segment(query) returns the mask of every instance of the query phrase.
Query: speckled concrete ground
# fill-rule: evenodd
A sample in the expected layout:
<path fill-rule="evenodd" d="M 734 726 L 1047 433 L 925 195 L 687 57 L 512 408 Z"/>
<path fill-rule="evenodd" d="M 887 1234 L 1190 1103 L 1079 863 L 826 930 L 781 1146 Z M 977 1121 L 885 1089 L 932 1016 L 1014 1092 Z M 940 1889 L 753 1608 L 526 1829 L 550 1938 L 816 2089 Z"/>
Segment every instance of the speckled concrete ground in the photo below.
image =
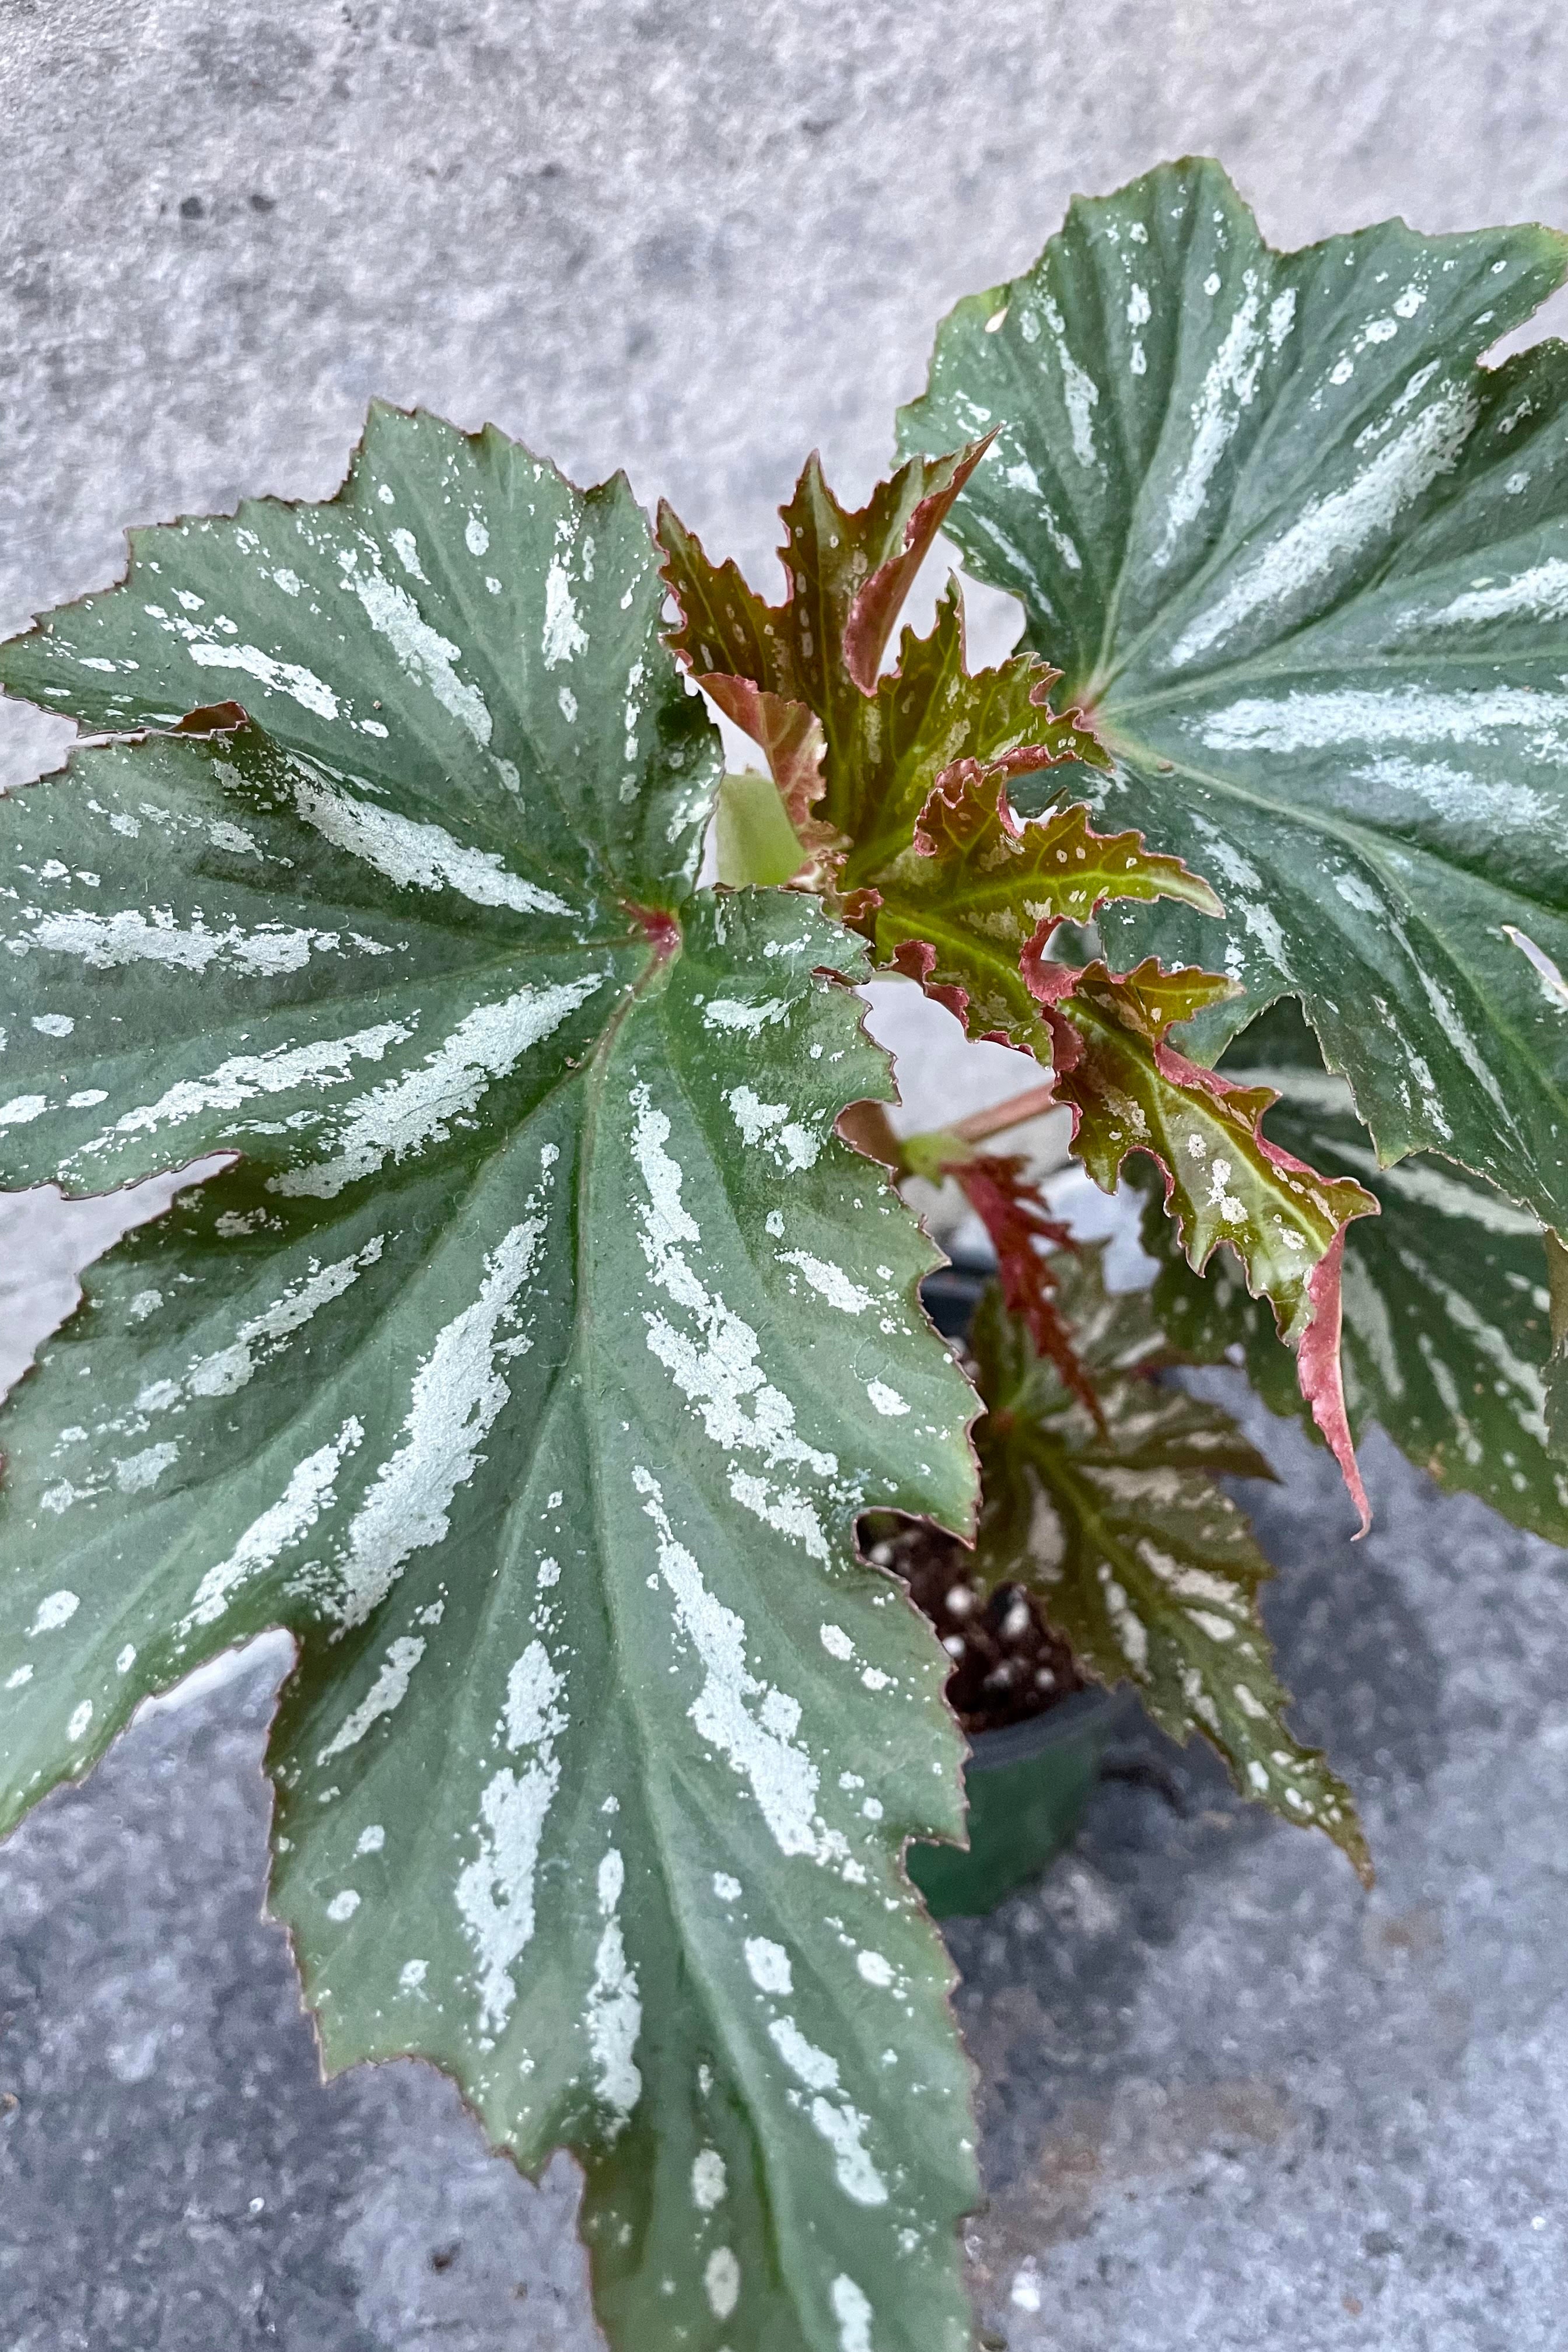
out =
<path fill-rule="evenodd" d="M 813 441 L 851 490 L 869 482 L 947 301 L 1027 260 L 1076 187 L 1100 188 L 1184 147 L 1219 151 L 1284 243 L 1397 210 L 1429 228 L 1526 215 L 1568 222 L 1568 16 L 1541 0 L 1 0 L 0 626 L 113 576 L 121 523 L 221 506 L 248 489 L 320 496 L 336 482 L 369 392 L 514 430 L 586 479 L 625 462 L 644 497 L 668 491 L 713 546 L 764 562 L 773 504 Z M 1235 1805 L 1215 1773 L 1149 1742 L 1101 1796 L 1077 1853 L 1040 1892 L 955 1933 L 966 2028 L 984 2071 L 990 2205 L 972 2241 L 984 2324 L 1018 2351 L 1556 2352 L 1568 2291 L 1563 2204 L 1568 1647 L 1562 1560 L 1370 1449 L 1378 1530 L 1354 1553 L 1324 1464 L 1276 1433 L 1287 1485 L 1261 1503 L 1265 1539 L 1284 1570 L 1271 1609 L 1307 1733 L 1327 1738 L 1364 1799 L 1384 1877 L 1369 1900 L 1333 1855 Z M 0 2341 L 12 2352 L 181 2352 L 275 2343 L 293 2352 L 580 2352 L 591 2343 L 564 2164 L 538 2192 L 485 2157 L 449 2086 L 413 2066 L 320 2086 L 279 1934 L 259 1923 L 267 1663 L 142 1721 L 86 1789 L 52 1799 L 0 1854 Z M 0 1204 L 0 1353 L 64 1301 L 84 1240 L 39 1204 Z M 0 709 L 0 775 L 19 781 L 58 751 L 61 728 Z M 979 599 L 980 644 L 1007 642 L 1007 607 Z"/>

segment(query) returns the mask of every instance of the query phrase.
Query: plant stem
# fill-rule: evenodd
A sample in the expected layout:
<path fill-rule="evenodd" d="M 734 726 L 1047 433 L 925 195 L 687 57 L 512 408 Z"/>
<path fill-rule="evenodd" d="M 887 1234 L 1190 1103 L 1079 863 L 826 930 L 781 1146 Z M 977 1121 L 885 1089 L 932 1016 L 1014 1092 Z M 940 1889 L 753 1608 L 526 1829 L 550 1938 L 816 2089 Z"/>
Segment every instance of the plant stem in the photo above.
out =
<path fill-rule="evenodd" d="M 968 1142 L 974 1143 L 1039 1116 L 1058 1106 L 1050 1080 L 991 1108 L 975 1113 L 952 1124 L 951 1131 Z"/>

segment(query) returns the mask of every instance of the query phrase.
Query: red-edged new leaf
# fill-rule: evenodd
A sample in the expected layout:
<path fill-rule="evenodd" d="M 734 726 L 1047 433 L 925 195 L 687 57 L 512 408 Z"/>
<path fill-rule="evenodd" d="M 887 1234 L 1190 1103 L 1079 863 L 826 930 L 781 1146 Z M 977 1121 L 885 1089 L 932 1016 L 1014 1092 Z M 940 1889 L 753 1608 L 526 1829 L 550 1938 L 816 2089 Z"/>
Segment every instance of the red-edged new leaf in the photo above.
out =
<path fill-rule="evenodd" d="M 830 704 L 838 698 L 845 677 L 866 694 L 872 690 L 896 617 L 948 512 L 991 444 L 989 436 L 956 452 L 931 460 L 913 459 L 876 488 L 863 509 L 847 510 L 828 488 L 816 452 L 807 461 L 790 502 L 781 512 L 787 538 L 780 553 L 792 583 L 791 614 L 798 671 L 808 698 Z"/>
<path fill-rule="evenodd" d="M 1040 951 L 1059 921 L 1086 922 L 1109 897 L 1173 898 L 1217 913 L 1218 904 L 1208 886 L 1176 860 L 1150 853 L 1135 831 L 1107 836 L 1092 831 L 1086 808 L 1076 803 L 1020 825 L 1009 806 L 1005 768 L 965 760 L 948 768 L 921 810 L 910 845 L 844 908 L 846 918 L 871 941 L 880 961 L 910 971 L 963 1019 L 971 1034 L 1015 1045 L 1049 1061 L 1051 1034 L 1021 967 L 1026 951 Z"/>
<path fill-rule="evenodd" d="M 1269 1298 L 1281 1337 L 1296 1349 L 1301 1391 L 1341 1466 L 1364 1529 L 1371 1520 L 1346 1418 L 1339 1363 L 1340 1276 L 1343 1228 L 1352 1218 L 1376 1212 L 1376 1201 L 1350 1178 L 1325 1180 L 1259 1132 L 1259 1120 L 1278 1097 L 1272 1088 L 1238 1087 L 1185 1059 L 1165 1041 L 1169 1027 L 1226 995 L 1230 983 L 1189 968 L 1167 972 L 1151 959 L 1125 976 L 1112 975 L 1101 962 L 1079 971 L 1050 963 L 1037 950 L 1025 957 L 1026 974 L 1053 1028 L 1057 1095 L 1075 1114 L 1074 1152 L 1102 1188 L 1113 1191 L 1127 1154 L 1143 1150 L 1158 1163 L 1189 1264 L 1201 1272 L 1217 1244 L 1228 1243 L 1241 1262 L 1250 1294 Z"/>
<path fill-rule="evenodd" d="M 1037 1183 L 1029 1178 L 1027 1160 L 1017 1156 L 978 1152 L 943 1163 L 942 1172 L 953 1177 L 984 1224 L 996 1254 L 998 1277 L 1006 1308 L 1026 1328 L 1037 1354 L 1049 1360 L 1068 1387 L 1083 1402 L 1098 1423 L 1103 1419 L 1093 1382 L 1080 1358 L 1055 1299 L 1060 1271 L 1059 1253 L 1075 1246 L 1069 1227 L 1052 1216 Z"/>
<path fill-rule="evenodd" d="M 946 770 L 967 758 L 1019 771 L 1068 760 L 1104 768 L 1107 757 L 1077 715 L 1058 716 L 1045 698 L 1057 673 L 1030 655 L 972 677 L 966 670 L 961 597 L 953 583 L 940 600 L 934 627 L 924 639 L 906 628 L 893 674 L 877 675 L 899 607 L 952 500 L 984 451 L 982 444 L 938 464 L 909 466 L 854 513 L 835 499 L 813 458 L 784 512 L 786 596 L 769 607 L 748 587 L 731 561 L 716 566 L 667 506 L 659 519 L 666 577 L 682 616 L 669 641 L 707 691 L 764 749 L 787 803 L 792 775 L 778 755 L 816 719 L 822 731 L 823 822 L 846 836 L 843 887 L 858 887 L 909 845 L 921 809 Z"/>

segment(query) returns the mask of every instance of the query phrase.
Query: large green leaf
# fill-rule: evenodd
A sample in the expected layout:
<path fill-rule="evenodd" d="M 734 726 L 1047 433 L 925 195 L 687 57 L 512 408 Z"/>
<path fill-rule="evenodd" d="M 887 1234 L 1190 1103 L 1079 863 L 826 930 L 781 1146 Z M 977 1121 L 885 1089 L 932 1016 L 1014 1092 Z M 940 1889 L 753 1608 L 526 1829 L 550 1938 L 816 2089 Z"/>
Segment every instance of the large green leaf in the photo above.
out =
<path fill-rule="evenodd" d="M 1132 1680 L 1160 1726 L 1179 1740 L 1201 1732 L 1226 1759 L 1238 1788 L 1300 1825 L 1321 1827 L 1369 1877 L 1367 1848 L 1348 1791 L 1318 1753 L 1296 1742 L 1283 1720 L 1289 1698 L 1277 1675 L 1257 1596 L 1271 1571 L 1239 1509 L 1215 1482 L 1219 1475 L 1271 1477 L 1270 1468 L 1221 1408 L 1151 1378 L 1179 1356 L 1143 1293 L 1107 1294 L 1096 1248 L 1075 1253 L 1058 1273 L 1058 1303 L 1100 1402 L 1097 1415 L 1036 1349 L 1024 1319 L 1009 1314 L 994 1288 L 980 1303 L 970 1342 L 987 1412 L 976 1428 L 985 1494 L 975 1565 L 987 1583 L 1026 1582 L 1082 1664 L 1106 1683 Z"/>
<path fill-rule="evenodd" d="M 855 944 L 798 895 L 691 889 L 719 761 L 710 729 L 661 646 L 654 551 L 624 483 L 581 496 L 510 444 L 383 412 L 339 500 L 140 536 L 129 585 L 56 619 L 16 656 L 36 687 L 99 725 L 163 723 L 219 683 L 266 710 L 260 725 L 83 750 L 67 772 L 2 803 L 8 1015 L 0 1168 L 13 1183 L 58 1167 L 79 1190 L 226 1150 L 244 1158 L 89 1275 L 86 1303 L 11 1401 L 0 1607 L 0 1823 L 94 1759 L 142 1697 L 266 1625 L 289 1626 L 300 1650 L 275 1730 L 276 1907 L 289 1925 L 329 2063 L 421 2051 L 458 2077 L 494 2140 L 531 2166 L 562 2142 L 583 2155 L 597 2303 L 615 2343 L 641 2352 L 967 2343 L 953 2222 L 975 2193 L 964 2066 L 947 2008 L 948 1966 L 899 1863 L 904 1839 L 958 1830 L 957 1748 L 931 1630 L 853 1548 L 854 1515 L 882 1503 L 963 1526 L 973 1506 L 966 1384 L 921 1316 L 915 1286 L 934 1257 L 882 1175 L 833 1132 L 846 1102 L 891 1092 L 853 999 L 818 969 L 855 970 Z"/>
<path fill-rule="evenodd" d="M 1027 644 L 1064 669 L 1063 698 L 1083 704 L 1117 765 L 1108 786 L 1084 775 L 1085 797 L 1208 875 L 1229 907 L 1222 964 L 1248 993 L 1204 1015 L 1193 1048 L 1209 1059 L 1261 1003 L 1299 992 L 1333 1071 L 1343 1071 L 1384 1160 L 1427 1147 L 1483 1175 L 1550 1223 L 1568 1223 L 1568 564 L 1562 554 L 1568 506 L 1568 352 L 1551 342 L 1489 372 L 1475 361 L 1562 280 L 1568 243 L 1535 227 L 1424 238 L 1396 221 L 1289 255 L 1273 252 L 1217 165 L 1186 161 L 1072 211 L 1031 272 L 961 303 L 940 331 L 929 392 L 900 420 L 904 448 L 935 450 L 986 432 L 996 438 L 946 523 L 976 574 L 1023 598 Z M 1176 906 L 1151 917 L 1112 907 L 1100 919 L 1109 949 L 1122 957 L 1134 940 L 1208 962 L 1216 934 Z"/>
<path fill-rule="evenodd" d="M 1354 1430 L 1375 1420 L 1407 1455 L 1448 1487 L 1476 1493 L 1513 1521 L 1560 1543 L 1568 1540 L 1568 1477 L 1560 1451 L 1548 1444 L 1545 1413 L 1551 1330 L 1545 1240 L 1537 1222 L 1478 1180 L 1458 1177 L 1426 1155 L 1382 1170 L 1342 1079 L 1329 1076 L 1296 1006 L 1281 1003 L 1240 1035 L 1224 1070 L 1240 1085 L 1269 1085 L 1282 1098 L 1264 1117 L 1266 1132 L 1320 1169 L 1362 1180 L 1377 1197 L 1382 1213 L 1348 1228 L 1343 1265 L 1342 1350 L 1346 1400 Z M 1200 1282 L 1171 1243 L 1167 1220 L 1152 1197 L 1143 1244 L 1162 1263 L 1154 1305 L 1163 1326 L 1187 1353 L 1214 1361 L 1239 1345 L 1255 1385 L 1277 1412 L 1298 1412 L 1293 1365 L 1279 1343 L 1271 1318 L 1250 1298 L 1222 1258 Z"/>

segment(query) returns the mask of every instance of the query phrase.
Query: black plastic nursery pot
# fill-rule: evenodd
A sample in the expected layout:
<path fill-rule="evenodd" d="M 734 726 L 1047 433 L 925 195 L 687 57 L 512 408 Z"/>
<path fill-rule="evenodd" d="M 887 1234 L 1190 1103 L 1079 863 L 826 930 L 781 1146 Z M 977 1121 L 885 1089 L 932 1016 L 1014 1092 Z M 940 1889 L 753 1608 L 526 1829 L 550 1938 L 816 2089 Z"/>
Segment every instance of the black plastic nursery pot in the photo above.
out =
<path fill-rule="evenodd" d="M 970 1844 L 967 1852 L 950 1846 L 920 1843 L 910 1847 L 906 1867 L 936 1918 L 987 1913 L 1022 1884 L 1042 1873 L 1073 1837 L 1098 1778 L 1106 1747 L 1125 1723 L 1126 1696 L 1093 1687 L 1072 1694 L 1037 1717 L 973 1737 L 965 1773 Z"/>

